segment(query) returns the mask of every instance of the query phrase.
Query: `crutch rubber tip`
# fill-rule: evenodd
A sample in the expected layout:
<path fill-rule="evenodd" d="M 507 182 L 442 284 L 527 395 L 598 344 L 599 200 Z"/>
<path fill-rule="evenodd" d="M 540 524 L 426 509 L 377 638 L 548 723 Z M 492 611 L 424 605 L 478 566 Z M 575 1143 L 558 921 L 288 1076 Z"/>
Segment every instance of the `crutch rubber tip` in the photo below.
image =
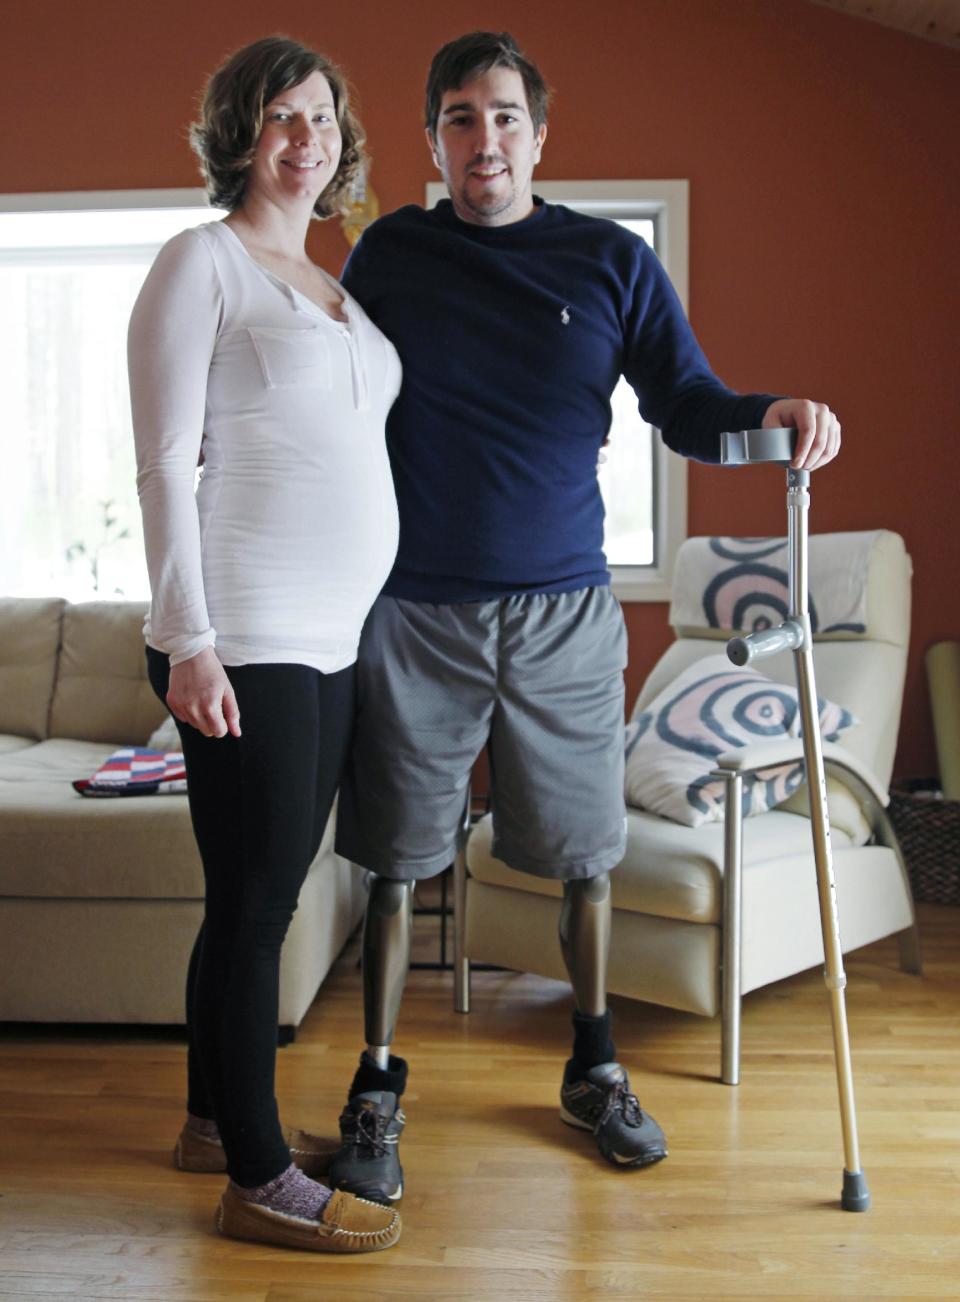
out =
<path fill-rule="evenodd" d="M 865 1177 L 864 1172 L 852 1173 L 844 1169 L 841 1202 L 842 1208 L 847 1211 L 856 1212 L 862 1212 L 869 1209 L 871 1200 Z"/>

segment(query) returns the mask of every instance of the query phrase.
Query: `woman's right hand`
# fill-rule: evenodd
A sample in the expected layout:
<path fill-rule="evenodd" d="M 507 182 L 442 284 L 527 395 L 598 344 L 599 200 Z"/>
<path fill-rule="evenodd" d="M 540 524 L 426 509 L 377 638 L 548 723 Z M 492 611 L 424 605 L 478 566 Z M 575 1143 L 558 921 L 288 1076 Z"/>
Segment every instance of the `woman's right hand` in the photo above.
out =
<path fill-rule="evenodd" d="M 213 648 L 207 647 L 196 655 L 171 667 L 166 703 L 172 714 L 181 722 L 191 725 L 207 737 L 240 736 L 240 714 L 233 688 Z"/>

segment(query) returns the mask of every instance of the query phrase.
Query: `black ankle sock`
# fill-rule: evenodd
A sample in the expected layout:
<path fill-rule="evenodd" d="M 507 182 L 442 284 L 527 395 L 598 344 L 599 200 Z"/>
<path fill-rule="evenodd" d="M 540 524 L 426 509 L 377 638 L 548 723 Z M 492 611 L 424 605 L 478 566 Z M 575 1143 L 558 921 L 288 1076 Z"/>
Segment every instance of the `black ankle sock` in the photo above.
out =
<path fill-rule="evenodd" d="M 574 1033 L 573 1055 L 566 1065 L 566 1079 L 575 1080 L 584 1078 L 592 1067 L 616 1060 L 616 1050 L 611 1037 L 611 1015 L 609 1009 L 603 1015 L 593 1016 L 574 1011 L 572 1018 Z"/>
<path fill-rule="evenodd" d="M 408 1068 L 405 1060 L 390 1054 L 388 1069 L 379 1068 L 365 1050 L 361 1055 L 360 1062 L 349 1091 L 349 1098 L 371 1091 L 388 1091 L 394 1093 L 399 1100 L 406 1087 Z"/>

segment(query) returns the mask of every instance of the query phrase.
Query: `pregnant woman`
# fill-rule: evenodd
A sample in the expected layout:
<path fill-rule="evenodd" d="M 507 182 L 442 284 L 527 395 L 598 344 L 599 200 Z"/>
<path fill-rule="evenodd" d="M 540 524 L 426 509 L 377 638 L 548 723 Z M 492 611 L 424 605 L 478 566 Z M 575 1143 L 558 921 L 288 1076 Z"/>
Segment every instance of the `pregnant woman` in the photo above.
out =
<path fill-rule="evenodd" d="M 397 544 L 397 514 L 384 439 L 384 421 L 401 383 L 397 352 L 335 280 L 307 257 L 305 239 L 310 220 L 339 212 L 361 160 L 362 135 L 341 74 L 325 57 L 288 39 L 267 38 L 238 51 L 211 78 L 193 135 L 212 203 L 230 210 L 226 218 L 181 233 L 161 249 L 134 308 L 129 335 L 129 369 L 140 495 L 152 599 L 145 631 L 150 681 L 176 718 L 186 763 L 191 814 L 205 875 L 205 914 L 188 972 L 188 1116 L 177 1149 L 179 1166 L 228 1172 L 216 1224 L 227 1235 L 317 1251 L 355 1252 L 390 1247 L 401 1231 L 396 1211 L 330 1189 L 310 1178 L 312 1137 L 281 1129 L 274 1090 L 280 951 L 304 878 L 320 844 L 350 741 L 354 712 L 354 664 L 361 625 L 392 564 Z"/>

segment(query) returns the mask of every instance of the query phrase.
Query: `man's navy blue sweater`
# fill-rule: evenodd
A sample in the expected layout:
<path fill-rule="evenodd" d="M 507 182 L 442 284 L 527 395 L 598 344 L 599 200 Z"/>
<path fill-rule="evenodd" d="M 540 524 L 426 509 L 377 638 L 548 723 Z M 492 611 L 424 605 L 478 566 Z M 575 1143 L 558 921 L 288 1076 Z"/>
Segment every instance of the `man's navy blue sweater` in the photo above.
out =
<path fill-rule="evenodd" d="M 400 513 L 400 542 L 396 565 L 383 591 L 396 597 L 439 603 L 488 599 L 509 594 L 569 591 L 610 582 L 603 551 L 603 507 L 596 474 L 598 452 L 611 424 L 610 398 L 621 372 L 633 386 L 644 419 L 660 429 L 670 448 L 703 461 L 719 460 L 719 432 L 759 426 L 772 395 L 736 395 L 713 376 L 660 262 L 646 243 L 613 222 L 540 201 L 529 219 L 493 228 L 463 223 L 447 199 L 430 211 L 407 205 L 366 230 L 344 269 L 343 283 L 397 348 L 403 364 L 403 388 L 388 418 L 387 435 Z"/>

